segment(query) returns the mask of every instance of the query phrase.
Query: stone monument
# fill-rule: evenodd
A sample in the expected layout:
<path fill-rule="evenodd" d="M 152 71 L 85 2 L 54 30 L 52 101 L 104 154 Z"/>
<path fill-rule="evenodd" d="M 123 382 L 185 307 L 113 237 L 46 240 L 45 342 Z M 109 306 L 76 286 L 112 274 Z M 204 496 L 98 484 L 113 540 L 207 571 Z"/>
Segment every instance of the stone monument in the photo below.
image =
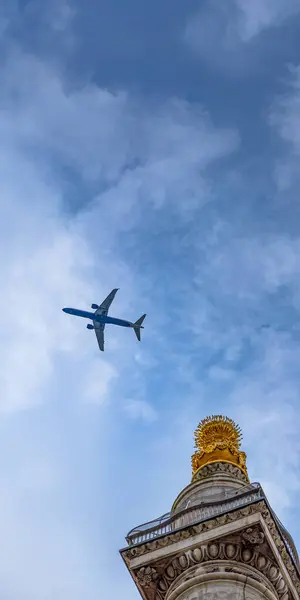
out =
<path fill-rule="evenodd" d="M 300 568 L 298 555 L 292 539 L 273 511 L 260 484 L 249 482 L 246 464 L 246 454 L 241 451 L 241 432 L 238 426 L 229 418 L 218 415 L 207 418 L 200 422 L 195 432 L 195 452 L 192 457 L 192 479 L 190 484 L 180 492 L 169 513 L 153 521 L 132 530 L 126 537 L 127 547 L 120 551 L 143 600 L 300 600 Z"/>

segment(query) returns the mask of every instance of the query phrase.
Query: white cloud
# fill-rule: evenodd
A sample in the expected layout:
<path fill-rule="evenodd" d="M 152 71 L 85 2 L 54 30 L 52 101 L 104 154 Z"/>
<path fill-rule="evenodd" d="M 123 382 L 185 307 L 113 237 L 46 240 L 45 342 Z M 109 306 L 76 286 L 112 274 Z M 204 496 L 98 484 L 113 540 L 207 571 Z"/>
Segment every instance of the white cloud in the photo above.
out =
<path fill-rule="evenodd" d="M 216 63 L 223 59 L 220 55 L 220 50 L 227 53 L 235 50 L 237 38 L 236 25 L 236 12 L 232 3 L 223 4 L 214 1 L 198 11 L 188 20 L 183 33 L 183 42 L 197 54 L 206 60 Z"/>
<path fill-rule="evenodd" d="M 3 129 L 7 137 L 17 137 L 19 143 L 41 145 L 44 151 L 55 153 L 56 159 L 61 161 L 63 165 L 78 170 L 85 179 L 99 182 L 99 189 L 105 185 L 110 187 L 97 198 L 107 205 L 108 212 L 113 210 L 116 204 L 120 212 L 149 200 L 160 207 L 166 201 L 172 201 L 182 206 L 184 191 L 186 205 L 191 201 L 194 207 L 207 193 L 202 176 L 211 162 L 232 152 L 237 148 L 239 141 L 235 131 L 216 129 L 205 112 L 199 107 L 176 99 L 163 105 L 146 108 L 125 92 L 111 93 L 88 84 L 84 89 L 69 89 L 54 71 L 36 59 L 16 54 L 7 65 L 4 78 L 5 97 L 14 111 L 14 119 L 3 124 Z M 19 81 L 18 100 L 14 96 L 15 80 Z M 35 80 L 35 94 L 32 95 L 29 82 Z M 201 192 L 196 193 L 198 184 Z"/>
<path fill-rule="evenodd" d="M 87 290 L 87 283 L 84 277 L 84 270 L 88 259 L 84 245 L 79 239 L 59 226 L 48 232 L 43 230 L 45 223 L 42 218 L 38 220 L 40 228 L 35 238 L 31 237 L 27 246 L 19 248 L 18 256 L 10 256 L 10 245 L 6 244 L 5 248 L 9 269 L 4 278 L 0 302 L 1 310 L 1 386 L 2 390 L 1 409 L 7 411 L 27 408 L 41 401 L 42 390 L 52 372 L 52 359 L 55 353 L 74 347 L 75 333 L 71 323 L 65 319 L 61 309 L 69 294 L 79 300 Z M 12 249 L 12 255 L 18 252 L 15 240 Z"/>
<path fill-rule="evenodd" d="M 89 402 L 102 405 L 110 394 L 113 382 L 118 376 L 118 370 L 111 364 L 103 359 L 100 362 L 98 356 L 89 367 L 87 370 L 86 376 L 83 380 L 82 394 L 82 398 Z M 96 343 L 96 339 L 92 341 Z"/>
<path fill-rule="evenodd" d="M 299 261 L 300 241 L 297 237 L 281 234 L 263 235 L 252 233 L 242 235 L 229 224 L 216 244 L 211 244 L 210 235 L 203 234 L 194 241 L 194 271 L 193 288 L 189 286 L 183 290 L 185 309 L 189 317 L 188 321 L 179 319 L 177 324 L 181 336 L 193 335 L 190 341 L 191 347 L 205 354 L 203 359 L 207 370 L 210 360 L 217 360 L 219 364 L 210 366 L 209 371 L 214 378 L 218 377 L 218 369 L 225 370 L 228 377 L 237 367 L 242 357 L 246 358 L 253 345 L 258 344 L 264 339 L 272 343 L 268 331 L 284 330 L 294 332 L 297 323 L 290 321 L 289 311 L 300 311 Z M 279 300 L 280 296 L 285 293 L 287 297 Z M 180 305 L 178 314 L 183 309 Z"/>
<path fill-rule="evenodd" d="M 235 376 L 235 371 L 233 370 L 228 369 L 216 366 L 214 366 L 209 369 L 208 373 L 210 378 L 213 379 L 221 381 L 225 381 L 232 380 Z"/>
<path fill-rule="evenodd" d="M 284 144 L 281 154 L 277 162 L 275 172 L 275 178 L 279 191 L 283 193 L 287 191 L 299 183 L 299 165 L 300 143 L 300 66 L 289 68 L 289 76 L 286 81 L 286 93 L 278 97 L 271 107 L 270 114 L 270 125 L 277 132 Z M 285 196 L 285 202 L 291 201 L 291 198 Z"/>
<path fill-rule="evenodd" d="M 256 52 L 255 44 L 259 36 L 287 23 L 289 18 L 293 16 L 297 18 L 300 13 L 300 8 L 298 0 L 255 0 L 251 2 L 244 0 L 229 0 L 226 4 L 213 0 L 208 3 L 204 3 L 200 10 L 193 15 L 188 21 L 183 34 L 183 42 L 200 56 L 206 60 L 229 70 L 252 68 L 254 64 L 257 65 L 261 52 Z"/>
<path fill-rule="evenodd" d="M 68 515 L 67 511 L 62 513 L 61 508 L 52 498 L 64 492 L 63 487 L 53 481 L 53 474 L 47 472 L 47 462 L 44 456 L 38 471 L 32 471 L 31 466 L 27 464 L 27 471 L 23 469 L 21 476 L 11 466 L 10 479 L 6 482 L 1 475 L 0 523 L 5 543 L 1 552 L 0 581 L 3 597 L 12 599 L 17 598 L 36 600 L 49 600 L 54 597 L 80 600 L 87 592 L 90 598 L 97 598 L 97 584 L 93 573 L 90 568 L 92 558 L 88 556 L 89 549 Z M 59 469 L 55 464 L 55 472 Z"/>
<path fill-rule="evenodd" d="M 156 420 L 158 416 L 155 410 L 147 401 L 134 399 L 129 400 L 125 401 L 124 409 L 127 414 L 133 419 L 140 419 L 151 422 Z"/>
<path fill-rule="evenodd" d="M 235 413 L 242 427 L 246 446 L 248 453 L 248 467 L 252 476 L 261 483 L 274 509 L 282 519 L 286 516 L 287 509 L 292 507 L 300 488 L 299 472 L 300 456 L 300 447 L 298 439 L 299 420 L 295 402 L 299 396 L 299 386 L 295 383 L 290 384 L 288 373 L 279 375 L 278 380 L 278 389 L 268 381 L 269 375 L 267 370 L 261 370 L 259 374 L 253 373 L 253 382 L 244 381 L 236 386 L 235 395 L 236 400 Z"/>
<path fill-rule="evenodd" d="M 138 351 L 135 355 L 135 361 L 140 365 L 143 367 L 148 368 L 157 367 L 158 363 L 156 359 L 152 354 L 144 352 Z"/>
<path fill-rule="evenodd" d="M 70 29 L 70 25 L 76 13 L 73 3 L 71 3 L 67 0 L 56 0 L 56 2 L 52 8 L 52 27 L 56 30 L 60 32 L 66 32 L 66 29 Z"/>
<path fill-rule="evenodd" d="M 271 124 L 277 128 L 278 132 L 284 141 L 288 142 L 291 148 L 297 156 L 300 152 L 300 66 L 294 68 L 290 67 L 289 72 L 289 77 L 287 81 L 288 86 L 287 91 L 284 95 L 278 97 L 272 108 L 271 117 Z"/>
<path fill-rule="evenodd" d="M 217 250 L 212 252 L 208 270 L 213 269 L 213 274 L 222 284 L 222 293 L 231 295 L 238 299 L 250 300 L 261 299 L 256 295 L 266 292 L 275 292 L 280 286 L 288 284 L 298 286 L 298 277 L 300 266 L 297 259 L 300 247 L 300 240 L 283 235 L 265 236 L 261 237 L 235 237 L 226 240 L 224 246 L 220 244 Z"/>
<path fill-rule="evenodd" d="M 254 0 L 250 3 L 245 0 L 235 0 L 237 8 L 239 12 L 238 17 L 238 29 L 240 37 L 243 42 L 248 42 L 254 37 L 258 35 L 263 31 L 271 27 L 279 26 L 284 23 L 286 19 L 300 12 L 300 6 L 298 0 Z"/>

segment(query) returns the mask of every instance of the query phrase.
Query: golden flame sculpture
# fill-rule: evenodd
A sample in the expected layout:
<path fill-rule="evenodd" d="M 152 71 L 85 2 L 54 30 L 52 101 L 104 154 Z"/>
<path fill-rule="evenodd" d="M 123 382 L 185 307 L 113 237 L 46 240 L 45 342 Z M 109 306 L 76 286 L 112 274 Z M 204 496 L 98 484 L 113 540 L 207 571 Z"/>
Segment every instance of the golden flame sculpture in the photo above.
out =
<path fill-rule="evenodd" d="M 211 463 L 224 462 L 232 464 L 240 468 L 243 473 L 248 477 L 246 462 L 246 454 L 240 450 L 242 435 L 240 428 L 232 419 L 219 415 L 214 415 L 203 419 L 199 424 L 194 434 L 196 451 L 192 457 L 192 469 L 193 475 L 204 466 Z"/>

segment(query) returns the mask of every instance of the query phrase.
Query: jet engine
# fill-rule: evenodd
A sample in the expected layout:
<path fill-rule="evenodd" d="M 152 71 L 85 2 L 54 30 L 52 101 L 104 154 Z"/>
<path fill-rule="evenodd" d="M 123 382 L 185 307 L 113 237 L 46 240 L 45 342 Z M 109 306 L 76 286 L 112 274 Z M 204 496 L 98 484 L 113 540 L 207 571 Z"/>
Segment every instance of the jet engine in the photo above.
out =
<path fill-rule="evenodd" d="M 91 307 L 93 310 L 96 310 L 100 307 L 96 304 L 92 304 Z"/>
<path fill-rule="evenodd" d="M 87 324 L 87 329 L 92 330 L 94 329 L 94 326 L 91 324 Z"/>

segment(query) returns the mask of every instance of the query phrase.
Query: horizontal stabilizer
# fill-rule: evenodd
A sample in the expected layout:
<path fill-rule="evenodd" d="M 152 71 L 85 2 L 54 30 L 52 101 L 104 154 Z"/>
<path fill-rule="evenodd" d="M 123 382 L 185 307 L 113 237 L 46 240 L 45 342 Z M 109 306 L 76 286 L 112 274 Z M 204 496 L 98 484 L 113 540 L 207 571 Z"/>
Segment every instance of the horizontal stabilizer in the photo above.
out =
<path fill-rule="evenodd" d="M 142 324 L 146 316 L 146 314 L 143 314 L 134 324 L 134 330 L 138 340 L 140 341 L 141 339 L 141 333 L 140 331 L 143 326 Z"/>

